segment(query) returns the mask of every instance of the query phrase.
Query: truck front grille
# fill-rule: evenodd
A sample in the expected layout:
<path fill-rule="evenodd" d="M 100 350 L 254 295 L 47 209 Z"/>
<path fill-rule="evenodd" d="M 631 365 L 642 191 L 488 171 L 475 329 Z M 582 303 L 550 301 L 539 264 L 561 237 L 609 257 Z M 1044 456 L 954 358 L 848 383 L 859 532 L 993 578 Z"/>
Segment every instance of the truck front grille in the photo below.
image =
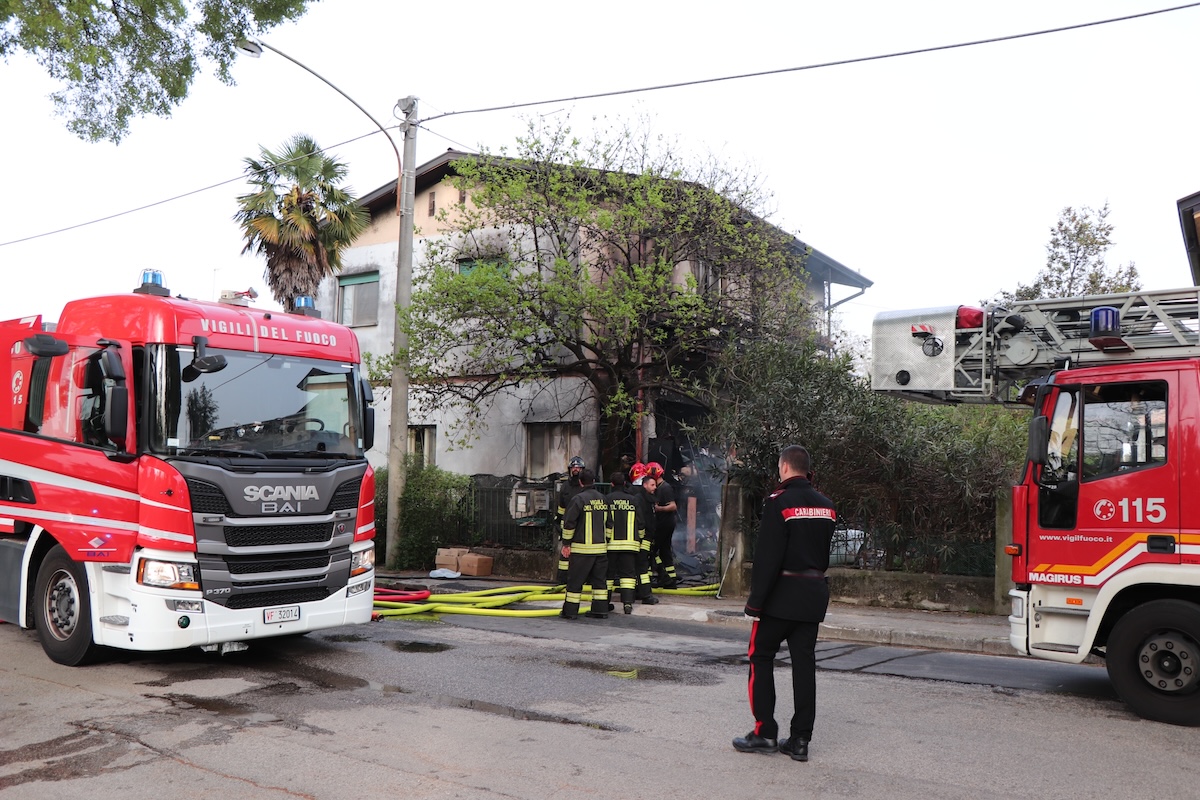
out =
<path fill-rule="evenodd" d="M 276 545 L 321 543 L 330 540 L 332 533 L 332 526 L 328 523 L 299 525 L 231 526 L 223 526 L 223 532 L 226 543 L 231 547 L 247 547 Z"/>
<path fill-rule="evenodd" d="M 323 587 L 312 587 L 284 591 L 248 593 L 236 595 L 228 598 L 225 607 L 233 609 L 241 609 L 283 605 L 288 605 L 325 600 L 331 594 L 330 590 Z"/>
<path fill-rule="evenodd" d="M 321 553 L 314 555 L 305 553 L 292 556 L 275 556 L 265 559 L 233 557 L 225 557 L 226 567 L 231 575 L 241 575 L 265 573 L 322 569 L 329 567 L 330 559 L 329 553 Z"/>

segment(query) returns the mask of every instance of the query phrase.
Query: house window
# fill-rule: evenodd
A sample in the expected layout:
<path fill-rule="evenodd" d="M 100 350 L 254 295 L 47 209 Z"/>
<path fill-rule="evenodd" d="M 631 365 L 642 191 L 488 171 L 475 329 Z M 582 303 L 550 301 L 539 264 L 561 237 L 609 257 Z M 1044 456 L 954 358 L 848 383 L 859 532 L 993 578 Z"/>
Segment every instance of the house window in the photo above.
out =
<path fill-rule="evenodd" d="M 410 425 L 408 433 L 408 453 L 416 456 L 419 466 L 423 468 L 427 466 L 434 466 L 436 462 L 436 426 L 430 425 Z"/>
<path fill-rule="evenodd" d="M 526 476 L 532 478 L 542 478 L 553 474 L 566 472 L 569 459 L 574 456 L 581 455 L 581 425 L 577 422 L 562 422 L 558 423 L 526 423 Z"/>
<path fill-rule="evenodd" d="M 376 325 L 378 321 L 379 291 L 379 272 L 339 276 L 338 322 L 351 327 Z"/>
<path fill-rule="evenodd" d="M 434 191 L 430 191 L 429 195 L 428 214 L 431 218 L 435 215 L 436 209 L 436 194 Z"/>
<path fill-rule="evenodd" d="M 715 269 L 705 260 L 698 258 L 691 262 L 691 270 L 696 283 L 697 293 L 703 295 L 711 293 L 717 295 L 722 293 L 722 282 Z"/>
<path fill-rule="evenodd" d="M 468 275 L 478 267 L 480 263 L 477 259 L 459 259 L 457 263 L 458 269 L 458 273 L 461 275 Z"/>

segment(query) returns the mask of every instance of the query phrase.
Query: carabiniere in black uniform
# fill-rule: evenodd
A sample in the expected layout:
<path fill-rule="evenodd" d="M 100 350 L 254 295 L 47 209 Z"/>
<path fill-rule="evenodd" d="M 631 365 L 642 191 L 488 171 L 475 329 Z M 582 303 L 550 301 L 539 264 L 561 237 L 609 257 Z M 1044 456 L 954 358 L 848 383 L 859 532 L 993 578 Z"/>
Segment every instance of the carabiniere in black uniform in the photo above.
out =
<path fill-rule="evenodd" d="M 790 727 L 790 742 L 805 744 L 805 760 L 815 718 L 815 645 L 819 624 L 825 619 L 830 597 L 826 575 L 836 515 L 832 502 L 802 477 L 790 477 L 766 499 L 754 555 L 751 589 L 746 606 L 747 615 L 758 617 L 753 626 L 749 650 L 750 672 L 749 690 L 751 709 L 756 721 L 754 733 L 768 740 L 776 740 L 779 728 L 774 717 L 776 697 L 773 675 L 774 660 L 782 641 L 787 640 L 791 657 L 795 708 Z"/>

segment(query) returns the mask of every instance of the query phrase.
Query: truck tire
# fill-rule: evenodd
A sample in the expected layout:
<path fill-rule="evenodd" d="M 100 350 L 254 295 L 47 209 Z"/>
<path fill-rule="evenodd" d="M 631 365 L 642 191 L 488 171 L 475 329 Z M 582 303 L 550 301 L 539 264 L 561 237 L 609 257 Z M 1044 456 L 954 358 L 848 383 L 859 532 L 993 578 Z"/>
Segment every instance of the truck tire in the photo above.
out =
<path fill-rule="evenodd" d="M 92 638 L 90 599 L 87 580 L 82 566 L 71 559 L 60 545 L 56 545 L 47 555 L 37 573 L 34 597 L 34 617 L 35 627 L 44 650 L 53 661 L 68 666 L 81 666 L 95 659 L 99 651 Z"/>
<path fill-rule="evenodd" d="M 1171 724 L 1192 726 L 1200 725 L 1200 605 L 1191 602 L 1170 599 L 1152 601 L 1136 607 L 1119 619 L 1108 639 L 1106 655 L 1106 666 L 1111 681 L 1119 696 L 1141 717 Z"/>

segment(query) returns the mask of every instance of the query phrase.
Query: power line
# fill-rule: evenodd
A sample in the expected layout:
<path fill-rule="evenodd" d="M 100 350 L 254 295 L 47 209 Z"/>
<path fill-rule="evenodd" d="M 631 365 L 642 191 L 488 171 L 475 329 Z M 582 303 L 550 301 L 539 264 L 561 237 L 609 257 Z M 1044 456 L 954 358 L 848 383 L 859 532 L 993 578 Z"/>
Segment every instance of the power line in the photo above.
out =
<path fill-rule="evenodd" d="M 232 183 L 248 179 L 255 175 L 268 171 L 271 167 L 266 167 L 260 170 L 243 173 L 235 177 L 140 206 L 69 226 L 0 243 L 0 247 L 3 247 L 67 232 L 132 214 L 182 199 Z M 334 148 L 349 144 L 379 133 L 375 130 L 359 136 L 296 157 L 286 161 L 278 162 L 272 166 L 277 166 L 305 158 L 319 152 L 323 153 Z"/>
<path fill-rule="evenodd" d="M 700 85 L 889 59 L 1035 37 L 1126 21 L 1192 8 L 1200 7 L 1200 1 L 1182 5 L 1101 20 L 1023 33 L 924 48 L 734 75 L 701 79 L 637 88 L 616 90 L 564 98 L 535 101 L 441 113 L 419 121 L 419 125 L 446 117 L 516 109 L 548 104 L 572 102 Z M 175 201 L 244 179 L 248 176 L 245 174 L 141 206 L 65 227 L 0 243 L 3 247 L 63 233 L 114 219 Z M 380 132 L 373 131 L 323 149 L 323 151 L 355 142 Z"/>
<path fill-rule="evenodd" d="M 1028 38 L 1097 26 L 1157 15 L 1200 6 L 1200 2 L 1107 19 L 1023 33 L 918 49 L 783 68 L 726 76 L 692 80 L 646 87 L 610 91 L 557 99 L 534 101 L 498 106 L 446 112 L 420 121 L 427 122 L 450 116 L 508 110 L 547 104 L 579 101 L 737 80 L 889 59 Z"/>

